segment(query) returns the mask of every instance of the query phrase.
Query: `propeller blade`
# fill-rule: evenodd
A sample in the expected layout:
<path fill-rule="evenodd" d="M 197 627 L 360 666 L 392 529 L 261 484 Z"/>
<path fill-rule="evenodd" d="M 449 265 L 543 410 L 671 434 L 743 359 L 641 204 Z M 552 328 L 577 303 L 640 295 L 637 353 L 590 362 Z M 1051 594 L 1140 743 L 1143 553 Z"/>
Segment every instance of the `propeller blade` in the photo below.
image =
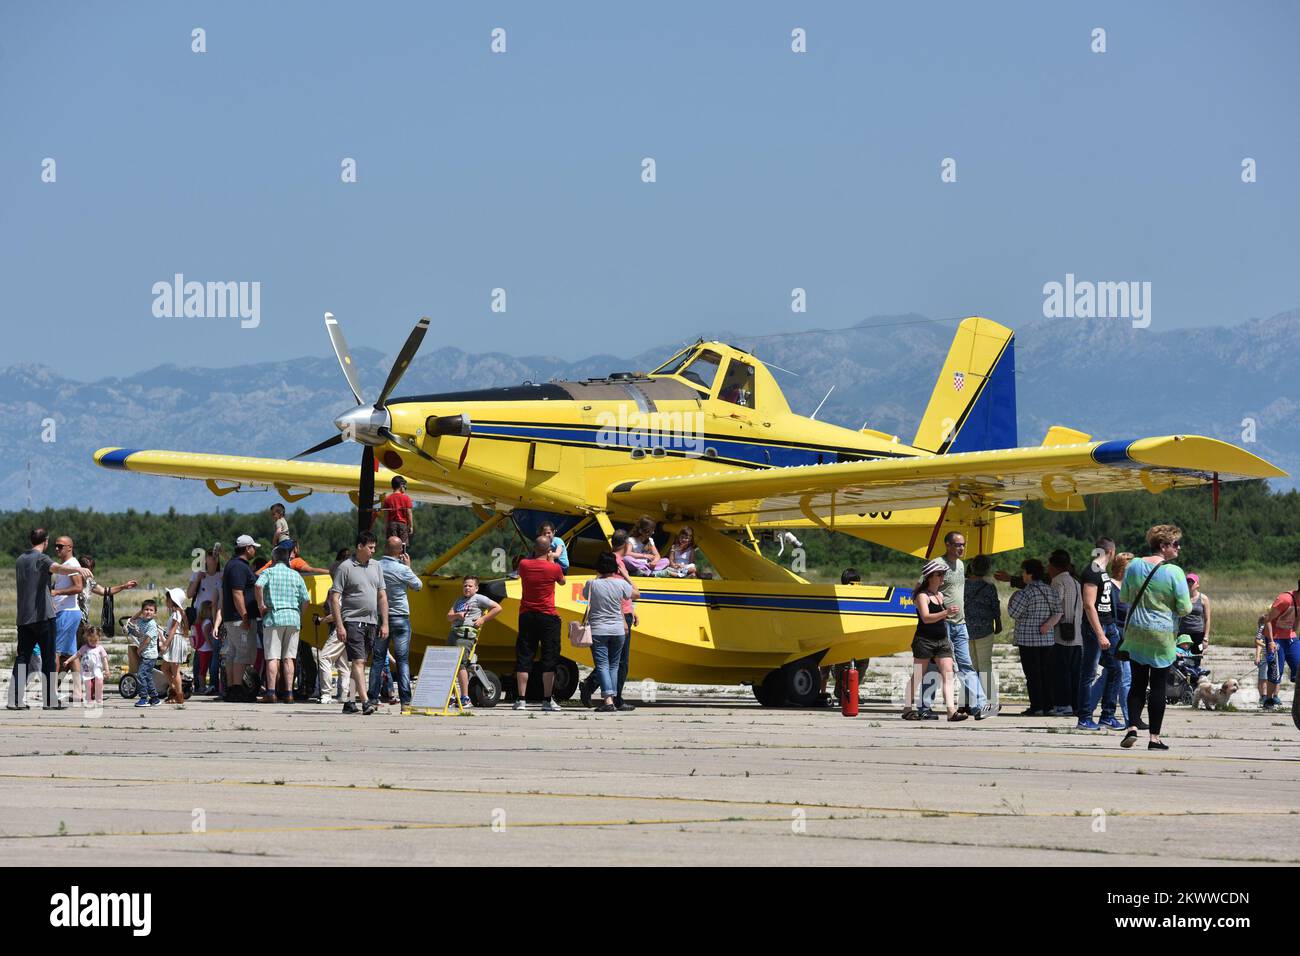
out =
<path fill-rule="evenodd" d="M 382 409 L 408 368 L 410 361 L 415 357 L 429 326 L 431 320 L 427 317 L 422 317 L 412 331 L 398 355 L 386 381 L 375 404 L 375 409 Z"/>
<path fill-rule="evenodd" d="M 328 448 L 336 446 L 345 440 L 341 432 L 294 456 L 291 460 L 296 460 L 311 455 Z"/>
<path fill-rule="evenodd" d="M 326 328 L 331 340 L 332 346 L 358 406 L 364 404 L 358 380 L 350 352 L 337 321 L 332 313 L 326 312 L 325 317 Z"/>
<path fill-rule="evenodd" d="M 466 441 L 463 447 L 459 457 L 457 466 L 458 470 L 462 468 L 466 459 L 469 446 L 472 435 L 466 437 Z"/>
<path fill-rule="evenodd" d="M 365 445 L 363 452 L 360 474 L 358 521 L 358 533 L 370 530 L 373 512 L 375 480 L 375 454 L 373 446 Z"/>

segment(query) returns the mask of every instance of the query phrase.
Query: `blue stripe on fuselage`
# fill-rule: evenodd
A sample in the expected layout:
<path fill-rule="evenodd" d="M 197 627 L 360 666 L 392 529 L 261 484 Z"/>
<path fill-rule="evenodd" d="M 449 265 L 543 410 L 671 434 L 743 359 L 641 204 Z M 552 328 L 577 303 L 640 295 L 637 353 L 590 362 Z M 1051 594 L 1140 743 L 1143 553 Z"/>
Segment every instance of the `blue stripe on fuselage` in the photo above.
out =
<path fill-rule="evenodd" d="M 688 604 L 757 610 L 813 611 L 858 614 L 869 613 L 915 616 L 910 597 L 904 589 L 894 589 L 886 599 L 852 599 L 827 596 L 767 595 L 724 593 L 652 591 L 642 589 L 640 601 L 652 603 Z"/>
<path fill-rule="evenodd" d="M 472 427 L 475 435 L 596 445 L 615 451 L 661 447 L 667 452 L 705 457 L 705 449 L 714 449 L 717 458 L 765 466 L 786 467 L 839 462 L 839 454 L 834 451 L 754 444 L 705 436 L 687 441 L 685 436 L 668 432 L 650 432 L 641 430 L 622 437 L 633 438 L 634 442 L 611 444 L 607 430 L 588 427 L 556 428 L 537 425 L 475 423 Z M 861 452 L 864 459 L 873 457 L 869 452 Z"/>

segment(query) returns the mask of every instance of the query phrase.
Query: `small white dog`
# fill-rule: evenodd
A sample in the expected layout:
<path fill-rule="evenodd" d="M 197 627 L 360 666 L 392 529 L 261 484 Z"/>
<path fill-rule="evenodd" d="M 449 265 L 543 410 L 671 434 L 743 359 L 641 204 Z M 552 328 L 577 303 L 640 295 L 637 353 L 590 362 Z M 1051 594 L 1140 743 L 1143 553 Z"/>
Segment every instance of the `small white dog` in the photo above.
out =
<path fill-rule="evenodd" d="M 1197 709 L 1203 703 L 1207 710 L 1219 710 L 1226 709 L 1230 699 L 1240 689 L 1237 679 L 1227 679 L 1217 690 L 1208 678 L 1202 677 L 1196 687 L 1193 705 L 1193 709 Z"/>

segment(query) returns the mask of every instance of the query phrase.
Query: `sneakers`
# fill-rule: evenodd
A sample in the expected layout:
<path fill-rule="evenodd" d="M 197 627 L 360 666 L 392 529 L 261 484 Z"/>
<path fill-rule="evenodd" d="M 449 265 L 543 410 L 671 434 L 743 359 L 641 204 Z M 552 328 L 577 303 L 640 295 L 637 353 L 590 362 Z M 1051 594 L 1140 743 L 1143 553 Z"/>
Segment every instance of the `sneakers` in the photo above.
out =
<path fill-rule="evenodd" d="M 1062 705 L 1053 708 L 1051 712 L 1051 716 L 1075 716 L 1071 707 Z"/>
<path fill-rule="evenodd" d="M 144 698 L 140 698 L 134 706 L 137 708 L 148 708 L 150 705 L 148 700 Z"/>
<path fill-rule="evenodd" d="M 1118 730 L 1123 730 L 1127 727 L 1123 721 L 1113 716 L 1103 719 L 1099 721 L 1100 726 L 1111 729 Z"/>
<path fill-rule="evenodd" d="M 512 706 L 512 710 L 517 711 L 523 711 L 527 710 L 525 701 L 521 698 L 517 698 Z"/>
<path fill-rule="evenodd" d="M 579 693 L 581 701 L 584 707 L 592 707 L 593 688 L 589 680 L 585 679 L 579 682 Z"/>
<path fill-rule="evenodd" d="M 542 711 L 550 713 L 561 712 L 562 710 L 561 706 L 552 699 L 547 699 L 543 704 Z"/>
<path fill-rule="evenodd" d="M 162 702 L 162 698 L 154 698 L 150 700 L 149 705 L 151 707 L 155 707 L 160 706 Z"/>
<path fill-rule="evenodd" d="M 595 708 L 595 712 L 602 713 L 611 713 L 618 712 L 619 709 L 616 705 L 608 703 L 602 703 Z"/>
<path fill-rule="evenodd" d="M 617 698 L 615 704 L 617 710 L 621 712 L 631 712 L 636 710 L 636 707 L 620 698 Z"/>
<path fill-rule="evenodd" d="M 473 705 L 471 700 L 468 696 L 464 696 L 459 698 L 460 707 L 463 709 L 471 709 Z"/>
<path fill-rule="evenodd" d="M 1148 750 L 1163 751 L 1169 750 L 1169 746 L 1159 741 L 1148 741 Z"/>
<path fill-rule="evenodd" d="M 355 702 L 350 701 L 343 704 L 342 711 L 343 714 L 355 714 L 360 712 L 360 709 Z"/>
<path fill-rule="evenodd" d="M 1000 712 L 1000 704 L 987 703 L 972 712 L 973 718 L 977 721 L 993 718 Z"/>
<path fill-rule="evenodd" d="M 1080 719 L 1076 725 L 1076 729 L 1081 730 L 1096 731 L 1101 729 L 1101 725 L 1087 717 L 1086 719 Z"/>
<path fill-rule="evenodd" d="M 920 720 L 939 720 L 938 715 L 930 707 L 921 707 L 918 712 Z"/>
<path fill-rule="evenodd" d="M 378 710 L 379 703 L 372 699 L 367 701 L 362 705 L 361 713 L 366 716 L 372 715 L 374 713 Z"/>

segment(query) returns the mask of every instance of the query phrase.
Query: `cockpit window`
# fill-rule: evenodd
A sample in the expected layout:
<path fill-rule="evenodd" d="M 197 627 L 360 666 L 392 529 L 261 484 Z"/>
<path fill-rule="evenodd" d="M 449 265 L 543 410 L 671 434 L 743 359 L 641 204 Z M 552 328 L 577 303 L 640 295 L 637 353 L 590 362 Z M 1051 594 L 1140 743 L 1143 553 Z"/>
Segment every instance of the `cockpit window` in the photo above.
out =
<path fill-rule="evenodd" d="M 717 353 L 705 349 L 679 373 L 682 378 L 699 385 L 706 390 L 711 390 L 719 370 L 722 359 Z"/>
<path fill-rule="evenodd" d="M 666 363 L 651 374 L 656 374 L 673 375 L 678 373 L 682 367 L 688 360 L 694 356 L 695 352 L 694 348 L 687 348 L 676 355 Z"/>
<path fill-rule="evenodd" d="M 753 366 L 733 358 L 730 362 L 719 393 L 719 399 L 748 408 L 754 408 L 754 390 L 755 372 Z"/>

